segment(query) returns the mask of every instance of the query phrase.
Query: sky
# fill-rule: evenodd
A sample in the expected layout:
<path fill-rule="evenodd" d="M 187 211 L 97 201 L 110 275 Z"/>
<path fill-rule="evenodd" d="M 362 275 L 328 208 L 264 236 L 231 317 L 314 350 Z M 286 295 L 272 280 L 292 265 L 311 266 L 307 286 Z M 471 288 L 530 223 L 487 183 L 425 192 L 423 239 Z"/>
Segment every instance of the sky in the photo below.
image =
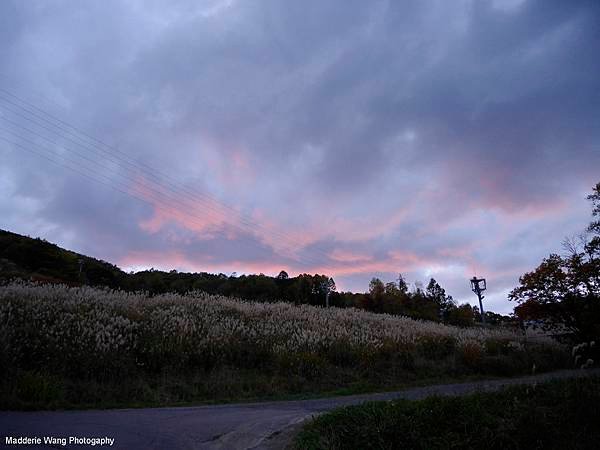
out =
<path fill-rule="evenodd" d="M 522 274 L 535 268 L 550 252 L 560 253 L 563 238 L 582 232 L 591 219 L 591 208 L 585 197 L 600 178 L 600 1 L 537 0 L 377 1 L 330 0 L 282 1 L 200 0 L 186 1 L 5 1 L 0 2 L 0 228 L 49 240 L 67 248 L 115 263 L 128 271 L 149 268 L 226 273 L 326 273 L 334 277 L 338 290 L 365 291 L 372 276 L 391 282 L 401 273 L 411 283 L 435 278 L 457 302 L 477 303 L 467 280 L 474 275 L 488 279 L 485 307 L 504 314 L 513 310 L 507 296 Z"/>

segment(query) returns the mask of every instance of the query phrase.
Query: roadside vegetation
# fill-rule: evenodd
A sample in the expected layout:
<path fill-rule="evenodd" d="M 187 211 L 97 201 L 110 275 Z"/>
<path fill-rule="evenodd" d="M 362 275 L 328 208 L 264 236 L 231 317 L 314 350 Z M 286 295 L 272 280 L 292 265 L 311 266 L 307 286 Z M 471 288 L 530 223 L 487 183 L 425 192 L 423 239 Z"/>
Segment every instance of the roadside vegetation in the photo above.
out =
<path fill-rule="evenodd" d="M 296 438 L 294 448 L 298 450 L 375 449 L 420 449 L 425 450 L 448 449 L 558 449 L 597 449 L 600 436 L 600 377 L 562 380 L 527 387 L 523 386 L 492 393 L 482 393 L 461 397 L 432 397 L 418 401 L 401 400 L 389 402 L 374 402 L 338 409 L 320 416 L 308 423 Z"/>
<path fill-rule="evenodd" d="M 163 405 L 191 402 L 254 399 L 336 392 L 359 392 L 388 389 L 434 380 L 462 379 L 480 376 L 507 376 L 566 367 L 570 365 L 571 355 L 561 345 L 547 339 L 524 345 L 518 332 L 501 328 L 462 328 L 386 314 L 376 314 L 351 308 L 323 308 L 307 305 L 249 302 L 197 292 L 186 295 L 168 294 L 154 296 L 98 288 L 32 283 L 17 281 L 0 287 L 0 364 L 2 375 L 0 390 L 0 408 L 5 409 Z"/>

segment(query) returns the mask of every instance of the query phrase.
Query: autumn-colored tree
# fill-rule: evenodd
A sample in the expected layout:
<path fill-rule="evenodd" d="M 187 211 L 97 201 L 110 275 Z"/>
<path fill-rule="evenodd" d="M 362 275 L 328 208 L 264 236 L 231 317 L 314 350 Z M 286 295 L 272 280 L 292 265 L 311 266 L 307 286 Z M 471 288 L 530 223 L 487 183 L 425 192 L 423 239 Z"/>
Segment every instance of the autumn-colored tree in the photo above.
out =
<path fill-rule="evenodd" d="M 509 299 L 519 302 L 514 312 L 522 319 L 542 319 L 546 328 L 559 325 L 571 331 L 576 339 L 582 343 L 600 338 L 600 220 L 595 220 L 587 228 L 589 235 L 582 237 L 577 245 L 571 240 L 566 241 L 568 254 L 564 256 L 552 254 L 541 263 L 534 271 L 524 274 L 520 279 L 520 285 L 509 294 Z M 600 182 L 588 197 L 593 205 L 592 213 L 594 217 L 600 217 Z"/>

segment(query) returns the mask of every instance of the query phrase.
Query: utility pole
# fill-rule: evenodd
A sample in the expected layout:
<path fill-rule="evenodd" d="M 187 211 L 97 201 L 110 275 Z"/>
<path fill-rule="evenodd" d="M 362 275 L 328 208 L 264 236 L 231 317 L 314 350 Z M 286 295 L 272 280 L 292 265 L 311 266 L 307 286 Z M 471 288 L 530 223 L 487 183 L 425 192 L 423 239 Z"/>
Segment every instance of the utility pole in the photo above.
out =
<path fill-rule="evenodd" d="M 329 299 L 330 291 L 329 287 L 327 287 L 326 294 L 326 308 L 329 308 Z"/>
<path fill-rule="evenodd" d="M 479 279 L 475 276 L 470 280 L 471 284 L 471 288 L 474 293 L 478 296 L 480 308 L 481 322 L 485 324 L 485 313 L 483 309 L 482 299 L 485 298 L 481 293 L 486 290 L 486 282 L 485 278 Z"/>
<path fill-rule="evenodd" d="M 82 270 L 84 261 L 83 258 L 79 258 L 78 260 L 79 266 L 79 272 L 78 277 L 80 282 L 82 282 Z"/>

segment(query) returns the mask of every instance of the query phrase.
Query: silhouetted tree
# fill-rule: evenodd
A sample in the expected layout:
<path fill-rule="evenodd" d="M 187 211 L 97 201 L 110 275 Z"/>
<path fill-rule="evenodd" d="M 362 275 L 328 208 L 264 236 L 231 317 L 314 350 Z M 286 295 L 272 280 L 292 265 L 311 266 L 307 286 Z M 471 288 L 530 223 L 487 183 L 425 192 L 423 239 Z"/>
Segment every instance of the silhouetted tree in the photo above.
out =
<path fill-rule="evenodd" d="M 429 283 L 426 289 L 426 293 L 427 297 L 437 305 L 439 312 L 439 317 L 441 321 L 446 319 L 451 308 L 455 305 L 452 296 L 446 295 L 445 291 L 437 282 L 434 278 L 431 278 Z"/>
<path fill-rule="evenodd" d="M 399 274 L 398 281 L 398 290 L 403 293 L 405 294 L 408 293 L 409 289 L 409 287 L 408 285 L 401 274 Z"/>
<path fill-rule="evenodd" d="M 474 324 L 474 312 L 472 307 L 468 304 L 462 304 L 462 305 L 449 309 L 448 315 L 447 322 L 452 325 L 464 327 L 471 326 Z"/>
<path fill-rule="evenodd" d="M 383 312 L 384 299 L 385 291 L 385 286 L 383 282 L 378 278 L 372 278 L 369 284 L 369 293 L 371 310 L 375 312 Z"/>
<path fill-rule="evenodd" d="M 585 241 L 581 249 L 570 247 L 570 254 L 566 256 L 552 254 L 541 263 L 535 270 L 520 277 L 520 285 L 509 294 L 509 299 L 516 301 L 521 305 L 515 308 L 515 313 L 522 319 L 544 319 L 544 328 L 551 328 L 557 325 L 570 329 L 577 340 L 586 342 L 600 338 L 600 221 L 594 220 L 588 227 L 588 231 L 593 235 Z M 600 216 L 600 182 L 594 188 L 592 194 L 587 197 L 593 204 L 592 213 L 594 217 Z"/>
<path fill-rule="evenodd" d="M 277 275 L 277 279 L 280 280 L 287 280 L 289 277 L 287 272 L 283 270 Z"/>

